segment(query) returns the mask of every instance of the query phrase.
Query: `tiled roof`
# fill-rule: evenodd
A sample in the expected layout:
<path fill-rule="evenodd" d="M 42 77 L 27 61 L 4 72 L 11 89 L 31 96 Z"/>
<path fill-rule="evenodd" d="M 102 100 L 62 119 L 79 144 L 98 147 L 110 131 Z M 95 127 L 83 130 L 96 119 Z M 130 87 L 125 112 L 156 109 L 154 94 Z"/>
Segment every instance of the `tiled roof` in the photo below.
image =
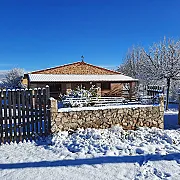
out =
<path fill-rule="evenodd" d="M 28 74 L 30 83 L 31 82 L 88 82 L 95 81 L 93 82 L 109 81 L 114 82 L 131 81 L 139 81 L 136 79 L 134 79 L 128 76 L 122 75 L 123 74 L 107 75 L 83 75 L 65 74 L 67 75 L 61 74 Z"/>
<path fill-rule="evenodd" d="M 122 73 L 112 70 L 111 70 L 101 67 L 90 64 L 83 61 L 84 62 L 76 62 L 69 64 L 67 64 L 59 66 L 48 68 L 47 69 L 39 70 L 31 72 L 31 74 L 120 74 Z"/>

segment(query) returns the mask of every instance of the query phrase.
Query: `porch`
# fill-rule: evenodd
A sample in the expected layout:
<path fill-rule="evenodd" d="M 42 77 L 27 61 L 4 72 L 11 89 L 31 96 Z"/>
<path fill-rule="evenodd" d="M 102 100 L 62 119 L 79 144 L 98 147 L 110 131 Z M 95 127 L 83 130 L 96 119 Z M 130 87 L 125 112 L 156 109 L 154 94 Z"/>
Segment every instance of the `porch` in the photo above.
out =
<path fill-rule="evenodd" d="M 43 87 L 47 84 L 50 88 L 50 93 L 51 97 L 58 98 L 60 94 L 67 94 L 72 90 L 76 90 L 78 87 L 83 88 L 87 90 L 91 88 L 93 86 L 96 88 L 98 88 L 97 93 L 100 96 L 110 96 L 110 97 L 114 96 L 123 97 L 131 100 L 131 99 L 135 98 L 136 88 L 136 86 L 138 82 L 138 80 L 124 75 L 65 75 L 35 74 L 29 74 L 29 78 L 28 83 L 29 88 L 34 88 Z"/>

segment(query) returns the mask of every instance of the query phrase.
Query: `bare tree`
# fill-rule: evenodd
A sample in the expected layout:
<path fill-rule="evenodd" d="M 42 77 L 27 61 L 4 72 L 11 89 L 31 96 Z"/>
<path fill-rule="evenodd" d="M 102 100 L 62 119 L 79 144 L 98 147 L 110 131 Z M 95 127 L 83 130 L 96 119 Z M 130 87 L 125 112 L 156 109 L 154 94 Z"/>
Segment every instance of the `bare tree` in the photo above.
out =
<path fill-rule="evenodd" d="M 168 109 L 169 98 L 169 94 L 171 82 L 172 80 L 177 81 L 175 80 L 180 80 L 180 40 L 176 41 L 173 39 L 168 39 L 168 41 L 165 37 L 164 40 L 159 42 L 160 43 L 154 43 L 152 47 L 150 47 L 147 51 L 143 48 L 136 48 L 136 51 L 138 51 L 138 53 L 134 53 L 134 50 L 130 52 L 131 53 L 127 56 L 131 58 L 126 58 L 126 62 L 124 67 L 120 66 L 119 70 L 126 73 L 127 72 L 122 70 L 126 66 L 131 69 L 131 72 L 135 71 L 133 77 L 138 78 L 139 78 L 141 82 L 145 82 L 146 84 L 151 83 L 155 83 L 159 82 L 162 83 L 166 81 L 167 89 L 166 105 L 166 109 Z"/>
<path fill-rule="evenodd" d="M 141 70 L 141 66 L 143 65 L 144 61 L 144 49 L 142 47 L 138 46 L 139 47 L 133 47 L 133 48 L 128 50 L 128 52 L 125 57 L 123 61 L 124 61 L 123 64 L 120 65 L 117 70 L 120 72 L 122 72 L 124 74 L 140 80 L 140 83 L 145 84 L 143 85 L 150 83 L 147 79 L 150 77 L 147 77 L 145 73 Z"/>
<path fill-rule="evenodd" d="M 172 80 L 179 80 L 180 78 L 180 41 L 176 41 L 172 39 L 165 40 L 167 39 L 165 37 L 164 40 L 159 43 L 155 43 L 149 50 L 149 52 L 144 51 L 144 59 L 145 63 L 141 65 L 141 70 L 148 73 L 146 74 L 149 76 L 154 76 L 151 78 L 157 81 L 161 81 L 166 80 L 167 86 L 166 108 L 167 109 L 168 109 L 170 85 Z"/>
<path fill-rule="evenodd" d="M 118 71 L 122 72 L 122 73 L 132 77 L 134 78 L 138 78 L 138 72 L 139 74 L 138 67 L 138 63 L 140 59 L 141 53 L 141 48 L 139 47 L 133 47 L 133 48 L 128 50 L 128 54 L 127 52 L 125 59 L 124 57 L 124 61 L 123 64 L 118 67 Z"/>
<path fill-rule="evenodd" d="M 8 74 L 5 75 L 5 79 L 3 81 L 4 87 L 9 88 L 22 88 L 22 84 L 21 81 L 24 74 L 24 70 L 19 68 L 15 68 L 13 69 L 6 73 Z"/>
<path fill-rule="evenodd" d="M 178 102 L 179 98 L 179 94 L 178 96 L 180 85 L 180 80 L 173 80 L 171 81 L 170 90 L 170 95 L 168 96 L 170 96 L 172 101 L 174 101 Z"/>

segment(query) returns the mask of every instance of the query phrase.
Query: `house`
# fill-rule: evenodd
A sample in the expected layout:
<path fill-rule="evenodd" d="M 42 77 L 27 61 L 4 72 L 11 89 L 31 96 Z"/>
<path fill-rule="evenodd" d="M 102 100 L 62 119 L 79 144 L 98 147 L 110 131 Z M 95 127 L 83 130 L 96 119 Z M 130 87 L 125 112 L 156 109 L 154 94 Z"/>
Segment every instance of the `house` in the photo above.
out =
<path fill-rule="evenodd" d="M 73 89 L 75 89 L 79 86 L 86 87 L 84 88 L 89 89 L 93 85 L 98 88 L 98 94 L 102 96 L 125 96 L 131 98 L 133 97 L 135 90 L 135 85 L 139 80 L 124 75 L 119 72 L 100 67 L 87 63 L 82 60 L 82 61 L 60 66 L 55 67 L 42 70 L 39 70 L 26 74 L 25 75 L 22 82 L 24 84 L 29 88 L 33 88 L 44 87 L 49 84 L 50 90 L 50 96 L 57 98 L 61 92 L 61 94 L 66 94 Z"/>

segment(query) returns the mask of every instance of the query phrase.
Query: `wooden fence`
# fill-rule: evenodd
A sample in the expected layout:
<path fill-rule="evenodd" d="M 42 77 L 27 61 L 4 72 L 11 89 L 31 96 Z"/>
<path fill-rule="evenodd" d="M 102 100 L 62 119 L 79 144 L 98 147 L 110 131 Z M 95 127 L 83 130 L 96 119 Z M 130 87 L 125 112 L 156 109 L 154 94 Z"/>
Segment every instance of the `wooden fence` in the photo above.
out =
<path fill-rule="evenodd" d="M 159 94 L 159 93 L 163 93 L 164 95 L 164 87 L 156 85 L 150 85 L 146 86 L 147 91 L 147 95 L 151 96 L 155 96 Z"/>
<path fill-rule="evenodd" d="M 49 96 L 49 87 L 45 87 L 47 88 L 30 89 L 8 90 L 0 90 L 0 143 L 4 143 L 17 142 L 17 143 L 24 140 L 31 140 L 39 136 L 47 136 L 50 132 L 50 119 Z"/>

